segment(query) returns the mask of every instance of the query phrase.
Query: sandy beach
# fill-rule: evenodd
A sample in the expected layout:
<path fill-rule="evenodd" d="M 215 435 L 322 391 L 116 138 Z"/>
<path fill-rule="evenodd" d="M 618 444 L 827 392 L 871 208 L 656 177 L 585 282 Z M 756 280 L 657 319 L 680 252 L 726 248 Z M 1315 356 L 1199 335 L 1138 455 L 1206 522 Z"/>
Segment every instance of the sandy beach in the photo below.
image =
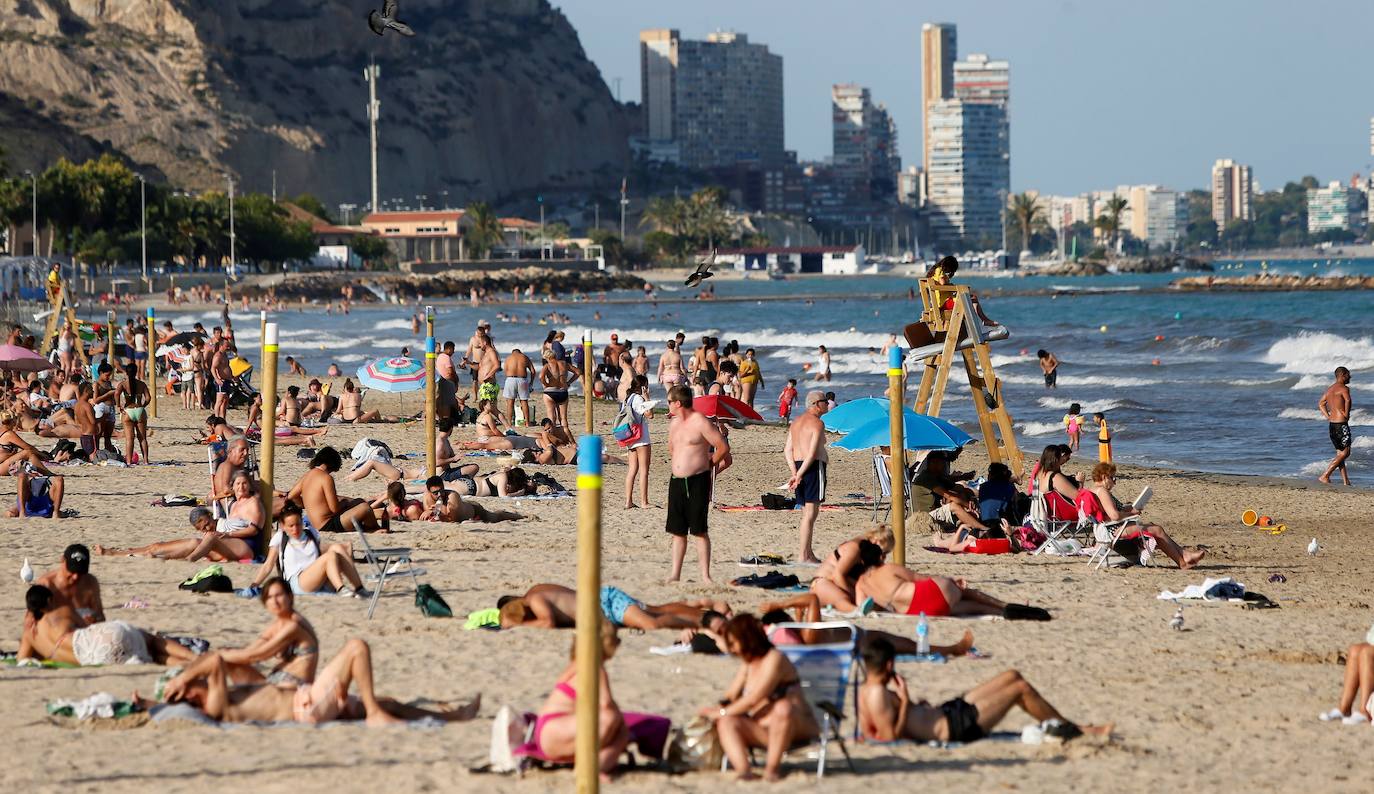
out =
<path fill-rule="evenodd" d="M 1371 729 L 1319 723 L 1315 715 L 1337 704 L 1345 647 L 1363 638 L 1370 621 L 1368 518 L 1374 494 L 1313 483 L 1126 468 L 1118 493 L 1127 499 L 1147 483 L 1156 491 L 1147 513 L 1184 544 L 1207 544 L 1211 552 L 1199 570 L 1184 573 L 1171 566 L 1092 572 L 1083 558 L 946 556 L 922 551 L 923 538 L 909 539 L 908 564 L 916 570 L 960 577 L 1002 599 L 1046 606 L 1055 614 L 1052 623 L 935 620 L 931 638 L 946 643 L 970 627 L 987 659 L 900 665 L 916 696 L 938 702 L 1014 666 L 1066 715 L 1081 722 L 1116 723 L 1111 742 L 1080 740 L 1064 746 L 984 742 L 957 749 L 851 744 L 858 776 L 833 763 L 826 790 L 1202 790 L 1369 790 L 1362 771 Z M 297 608 L 314 623 L 327 659 L 351 636 L 371 642 L 379 692 L 403 699 L 484 699 L 479 719 L 441 728 L 370 729 L 358 724 L 321 728 L 218 728 L 128 720 L 84 723 L 46 717 L 44 702 L 102 692 L 150 694 L 161 668 L 141 666 L 63 670 L 0 668 L 0 742 L 12 749 L 0 776 L 7 789 L 47 791 L 568 791 L 574 785 L 571 771 L 533 772 L 521 780 L 468 772 L 486 760 L 491 717 L 502 704 L 534 711 L 563 667 L 574 634 L 564 631 L 463 632 L 461 619 L 427 619 L 414 607 L 412 590 L 396 582 L 368 622 L 365 602 L 335 597 L 301 597 Z M 160 494 L 205 492 L 205 448 L 194 442 L 204 412 L 186 413 L 163 399 L 152 442 L 154 459 L 179 465 L 126 468 L 85 466 L 63 469 L 72 520 L 0 520 L 7 542 L 0 560 L 5 650 L 17 648 L 24 588 L 17 573 L 25 557 L 41 572 L 55 565 L 68 542 L 125 546 L 188 536 L 187 509 L 149 506 Z M 410 524 L 378 542 L 413 546 L 427 577 L 460 616 L 541 581 L 575 584 L 576 500 L 483 500 L 527 514 L 523 521 L 493 525 Z M 268 622 L 257 601 L 176 590 L 200 564 L 124 558 L 95 558 L 107 615 L 152 630 L 205 637 L 216 647 L 243 646 Z M 606 467 L 603 580 L 649 603 L 710 594 L 746 611 L 768 597 L 762 590 L 696 584 L 695 554 L 689 550 L 683 585 L 663 585 L 669 555 L 662 507 L 667 476 L 666 417 L 653 418 L 652 510 L 623 511 L 624 468 Z M 653 656 L 648 647 L 669 644 L 674 635 L 622 633 L 622 649 L 608 668 L 621 707 L 685 720 L 718 697 L 738 664 L 727 658 Z M 716 511 L 711 518 L 717 581 L 746 573 L 734 560 L 760 551 L 796 556 L 796 513 Z M 786 480 L 780 428 L 756 427 L 733 432 L 734 464 L 717 482 L 718 503 L 751 505 Z M 829 493 L 843 509 L 820 514 L 816 547 L 821 554 L 870 526 L 871 509 L 850 495 L 873 491 L 870 455 L 833 450 Z M 1228 605 L 1188 607 L 1186 632 L 1169 630 L 1174 606 L 1155 595 L 1226 574 L 1281 603 L 1281 610 L 1251 611 Z M 620 791 L 710 791 L 733 782 L 714 771 L 675 776 L 637 770 L 608 787 Z M 363 435 L 384 440 L 398 452 L 423 450 L 421 425 L 333 426 L 324 440 L 346 452 Z M 1284 520 L 1290 531 L 1275 537 L 1243 527 L 1238 517 L 1249 506 Z M 292 447 L 277 455 L 277 485 L 288 486 L 306 469 Z M 811 762 L 798 752 L 788 757 L 789 786 L 811 786 Z M 911 618 L 869 617 L 862 624 L 905 634 L 915 630 Z M 383 482 L 343 483 L 341 494 L 372 497 Z M 252 566 L 226 565 L 236 588 L 250 583 Z M 373 394 L 367 407 L 398 412 L 397 396 Z M 531 467 L 572 486 L 572 467 Z M 960 469 L 986 465 L 977 444 L 960 459 Z M 1032 720 L 1013 711 L 1001 729 L 1017 731 Z M 597 405 L 597 425 L 605 433 L 615 408 Z M 1312 558 L 1304 549 L 1315 535 L 1324 549 Z M 502 459 L 473 458 L 486 473 Z M 149 604 L 141 610 L 122 607 L 137 596 Z M 1090 468 L 1090 460 L 1074 459 L 1069 471 Z"/>

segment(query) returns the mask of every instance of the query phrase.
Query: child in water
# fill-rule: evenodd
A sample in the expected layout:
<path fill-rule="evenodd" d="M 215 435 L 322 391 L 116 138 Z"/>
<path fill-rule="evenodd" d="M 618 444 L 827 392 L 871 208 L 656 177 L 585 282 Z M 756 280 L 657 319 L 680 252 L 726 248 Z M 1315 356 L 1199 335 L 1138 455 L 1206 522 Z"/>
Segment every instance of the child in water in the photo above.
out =
<path fill-rule="evenodd" d="M 1082 429 L 1084 424 L 1084 419 L 1081 415 L 1081 404 L 1073 403 L 1069 408 L 1068 413 L 1064 416 L 1063 420 L 1069 440 L 1069 448 L 1075 451 L 1079 450 Z"/>

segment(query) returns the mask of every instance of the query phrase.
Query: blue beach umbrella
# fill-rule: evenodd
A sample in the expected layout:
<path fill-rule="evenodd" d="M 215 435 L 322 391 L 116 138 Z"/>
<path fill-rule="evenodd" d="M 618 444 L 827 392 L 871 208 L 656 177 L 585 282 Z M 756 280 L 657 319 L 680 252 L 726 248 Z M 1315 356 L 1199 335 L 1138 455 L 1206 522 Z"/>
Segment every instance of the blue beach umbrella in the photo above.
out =
<path fill-rule="evenodd" d="M 426 383 L 425 366 L 419 361 L 405 357 L 392 357 L 377 360 L 360 367 L 356 373 L 362 386 L 388 393 L 416 391 L 424 388 Z"/>
<path fill-rule="evenodd" d="M 849 432 L 873 420 L 889 416 L 889 399 L 880 397 L 866 397 L 845 402 L 825 414 L 822 418 L 825 428 L 831 432 L 844 433 Z"/>
<path fill-rule="evenodd" d="M 968 434 L 944 420 L 919 414 L 908 408 L 903 408 L 904 448 L 912 451 L 931 450 L 951 450 L 958 449 L 974 440 Z M 889 419 L 885 416 L 866 423 L 834 442 L 831 446 L 848 450 L 863 450 L 890 445 L 890 430 Z"/>

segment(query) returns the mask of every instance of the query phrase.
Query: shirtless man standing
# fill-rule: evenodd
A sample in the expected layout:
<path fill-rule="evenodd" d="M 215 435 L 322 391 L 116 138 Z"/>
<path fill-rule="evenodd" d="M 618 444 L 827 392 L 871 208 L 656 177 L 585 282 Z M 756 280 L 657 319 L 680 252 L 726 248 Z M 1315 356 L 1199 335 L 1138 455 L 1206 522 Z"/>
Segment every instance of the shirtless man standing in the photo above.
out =
<path fill-rule="evenodd" d="M 821 505 L 825 500 L 828 454 L 825 447 L 824 425 L 820 417 L 828 411 L 828 403 L 822 391 L 809 391 L 806 397 L 806 411 L 789 426 L 783 454 L 791 474 L 786 487 L 794 489 L 797 503 L 801 505 L 799 563 L 820 563 L 812 548 L 813 530 Z"/>
<path fill-rule="evenodd" d="M 503 363 L 504 382 L 503 393 L 507 410 L 506 414 L 514 422 L 514 408 L 517 397 L 521 404 L 525 425 L 533 424 L 533 417 L 530 410 L 529 394 L 531 385 L 536 375 L 532 361 L 517 348 L 512 350 Z"/>
<path fill-rule="evenodd" d="M 61 565 L 45 573 L 34 581 L 34 585 L 42 585 L 53 592 L 53 606 L 64 606 L 72 608 L 86 625 L 105 621 L 98 580 L 89 573 L 91 554 L 89 549 L 81 544 L 71 544 L 64 550 Z"/>
<path fill-rule="evenodd" d="M 482 381 L 479 377 L 479 360 L 482 352 L 483 340 L 486 330 L 490 327 L 486 320 L 481 320 L 478 324 L 476 329 L 470 339 L 464 355 L 463 360 L 468 368 L 473 380 L 472 387 L 473 400 L 476 401 L 478 396 L 478 389 Z"/>
<path fill-rule="evenodd" d="M 1344 485 L 1350 485 L 1346 464 L 1353 442 L 1349 421 L 1352 408 L 1351 394 L 1348 385 L 1351 379 L 1350 371 L 1345 366 L 1337 367 L 1334 374 L 1335 382 L 1326 391 L 1319 402 L 1319 409 L 1329 423 L 1329 437 L 1337 453 L 1319 481 L 1328 484 L 1333 473 L 1339 469 Z"/>
<path fill-rule="evenodd" d="M 710 419 L 692 410 L 692 393 L 687 387 L 678 384 L 668 391 L 668 405 L 670 420 L 668 443 L 672 473 L 668 487 L 666 530 L 672 537 L 672 557 L 669 582 L 679 582 L 689 533 L 696 538 L 702 581 L 710 585 L 710 539 L 708 533 L 708 517 L 712 496 L 713 474 L 725 470 L 731 463 L 729 444 Z"/>
<path fill-rule="evenodd" d="M 223 416 L 227 415 L 230 382 L 233 378 L 228 351 L 229 342 L 222 340 L 214 346 L 210 369 L 215 389 L 215 400 L 212 412 L 216 415 Z"/>
<path fill-rule="evenodd" d="M 99 433 L 99 425 L 91 400 L 93 393 L 92 385 L 83 381 L 78 388 L 75 405 L 73 407 L 73 416 L 80 430 L 79 444 L 89 458 L 94 456 L 97 448 L 97 437 Z"/>
<path fill-rule="evenodd" d="M 666 344 L 666 349 L 660 356 L 657 376 L 657 380 L 666 391 L 682 383 L 684 378 L 681 355 L 677 349 L 677 344 L 675 340 L 669 340 Z"/>

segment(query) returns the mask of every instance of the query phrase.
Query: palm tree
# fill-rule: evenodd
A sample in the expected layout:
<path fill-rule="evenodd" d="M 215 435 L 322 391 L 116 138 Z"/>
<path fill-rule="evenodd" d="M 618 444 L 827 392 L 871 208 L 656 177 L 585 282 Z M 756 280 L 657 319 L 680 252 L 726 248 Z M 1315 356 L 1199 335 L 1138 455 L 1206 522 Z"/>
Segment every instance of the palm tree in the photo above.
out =
<path fill-rule="evenodd" d="M 1021 248 L 1029 251 L 1032 234 L 1041 230 L 1047 226 L 1046 214 L 1043 206 L 1036 197 L 1028 193 L 1023 193 L 1012 196 L 1011 215 L 1021 231 Z"/>
<path fill-rule="evenodd" d="M 686 201 L 676 197 L 654 197 L 648 203 L 641 218 L 640 225 L 652 225 L 658 230 L 676 236 L 683 234 L 688 224 L 688 209 Z"/>
<path fill-rule="evenodd" d="M 1109 256 L 1113 253 L 1119 242 L 1119 237 L 1121 229 L 1121 216 L 1129 205 L 1128 200 L 1113 193 L 1112 198 L 1105 203 L 1105 212 L 1096 219 L 1094 225 L 1110 242 L 1108 250 Z"/>
<path fill-rule="evenodd" d="M 492 248 L 504 240 L 504 231 L 500 219 L 492 208 L 486 202 L 475 202 L 466 207 L 466 214 L 471 220 L 472 225 L 467 235 L 468 244 L 475 255 L 489 260 Z"/>

